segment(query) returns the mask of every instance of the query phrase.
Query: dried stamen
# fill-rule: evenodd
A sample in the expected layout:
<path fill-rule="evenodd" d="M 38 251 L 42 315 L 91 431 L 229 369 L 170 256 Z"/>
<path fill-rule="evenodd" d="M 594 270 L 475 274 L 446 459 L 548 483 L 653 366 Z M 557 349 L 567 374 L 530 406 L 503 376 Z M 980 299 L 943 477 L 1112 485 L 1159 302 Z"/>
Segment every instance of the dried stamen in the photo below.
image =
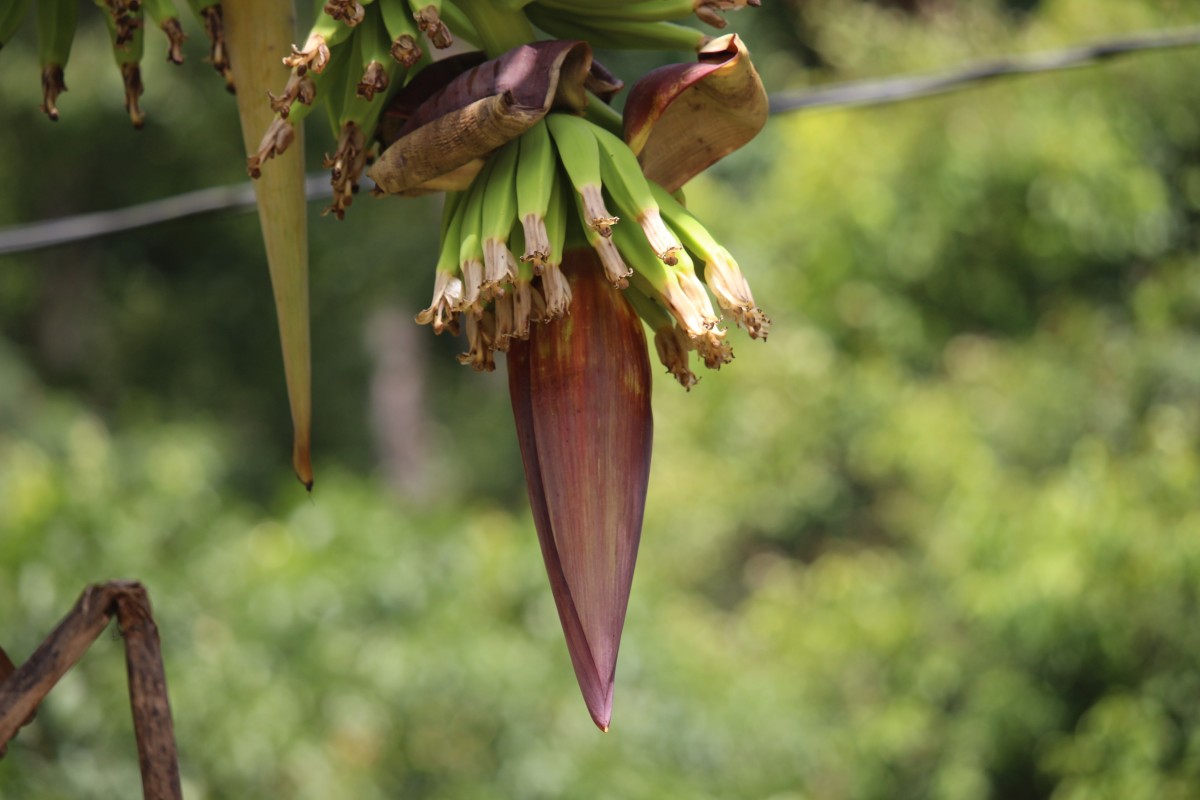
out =
<path fill-rule="evenodd" d="M 256 152 L 247 159 L 247 169 L 250 177 L 256 179 L 261 176 L 261 169 L 264 162 L 286 151 L 295 138 L 295 131 L 293 126 L 284 119 L 275 119 L 269 126 L 262 139 Z"/>
<path fill-rule="evenodd" d="M 301 75 L 309 69 L 317 73 L 322 73 L 327 66 L 330 58 L 330 50 L 323 35 L 319 33 L 313 33 L 309 37 L 303 48 L 297 48 L 293 43 L 292 48 L 292 54 L 282 59 L 283 64 L 295 70 Z"/>
<path fill-rule="evenodd" d="M 435 285 L 431 305 L 416 315 L 416 322 L 420 324 L 431 324 L 436 335 L 448 330 L 456 336 L 458 332 L 458 325 L 455 311 L 462 299 L 463 285 L 460 279 L 448 273 L 438 272 L 435 278 Z"/>
<path fill-rule="evenodd" d="M 376 61 L 372 61 L 368 65 L 356 87 L 356 95 L 364 100 L 372 101 L 376 93 L 382 93 L 386 91 L 390 83 L 390 79 L 384 65 Z"/>
<path fill-rule="evenodd" d="M 544 218 L 533 214 L 527 214 L 522 221 L 525 243 L 525 250 L 521 260 L 525 262 L 531 262 L 535 274 L 541 275 L 551 251 L 551 245 Z"/>
<path fill-rule="evenodd" d="M 365 8 L 356 0 L 328 0 L 323 7 L 325 13 L 351 27 L 357 26 L 365 17 Z"/>
<path fill-rule="evenodd" d="M 413 36 L 407 34 L 402 34 L 393 41 L 390 50 L 392 58 L 406 68 L 411 68 L 423 57 L 423 51 Z"/>
<path fill-rule="evenodd" d="M 612 236 L 612 226 L 619 222 L 619 217 L 612 215 L 607 209 L 604 202 L 600 186 L 589 185 L 584 187 L 580 193 L 588 226 L 606 238 Z"/>
<path fill-rule="evenodd" d="M 305 105 L 312 105 L 316 97 L 316 83 L 309 75 L 296 72 L 291 75 L 282 94 L 278 95 L 268 92 L 271 109 L 285 119 L 289 116 L 292 103 L 298 101 Z"/>
<path fill-rule="evenodd" d="M 547 264 L 543 271 L 541 278 L 541 285 L 545 300 L 545 319 L 551 319 L 560 317 L 568 313 L 572 297 L 569 283 L 557 264 Z"/>
<path fill-rule="evenodd" d="M 442 49 L 450 47 L 453 43 L 453 38 L 449 29 L 441 19 L 436 7 L 431 5 L 421 9 L 414 14 L 414 18 L 420 30 L 433 44 L 435 48 Z"/>

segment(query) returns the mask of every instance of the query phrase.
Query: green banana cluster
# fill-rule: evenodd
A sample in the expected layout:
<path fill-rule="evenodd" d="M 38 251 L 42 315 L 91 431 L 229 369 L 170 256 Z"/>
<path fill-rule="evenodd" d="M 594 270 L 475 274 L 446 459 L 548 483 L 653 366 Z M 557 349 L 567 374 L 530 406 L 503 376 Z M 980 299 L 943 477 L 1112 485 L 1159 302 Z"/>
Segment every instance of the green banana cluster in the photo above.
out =
<path fill-rule="evenodd" d="M 692 350 L 712 370 L 733 359 L 717 307 L 755 338 L 766 339 L 770 322 L 759 309 L 735 260 L 675 196 L 646 180 L 634 155 L 619 137 L 582 117 L 556 111 L 492 154 L 467 190 L 447 193 L 432 303 L 416 317 L 439 333 L 465 327 L 469 350 L 459 360 L 478 370 L 494 370 L 494 351 L 507 351 L 513 339 L 527 339 L 531 325 L 569 314 L 572 293 L 560 268 L 566 247 L 592 246 L 611 285 L 621 289 L 655 334 L 656 348 L 665 366 L 688 389 L 697 380 L 687 364 Z"/>
<path fill-rule="evenodd" d="M 184 62 L 182 47 L 186 38 L 173 0 L 94 0 L 105 18 L 116 63 L 121 72 L 125 90 L 125 105 L 135 129 L 143 126 L 145 117 L 138 102 L 143 91 L 140 66 L 144 51 L 144 31 L 146 14 L 167 38 L 167 60 L 178 65 Z M 73 0 L 37 0 L 35 9 L 33 0 L 9 0 L 0 11 L 0 48 L 14 37 L 33 7 L 36 27 L 43 99 L 41 109 L 52 121 L 59 119 L 58 98 L 66 90 L 65 73 L 77 27 L 78 4 Z M 219 3 L 214 0 L 188 0 L 191 6 L 202 20 L 213 43 L 212 62 L 226 77 L 227 85 L 232 89 L 224 47 Z"/>
<path fill-rule="evenodd" d="M 722 13 L 748 6 L 759 6 L 762 0 L 609 0 L 605 2 L 590 0 L 537 0 L 528 3 L 512 2 L 499 4 L 510 6 L 519 5 L 533 24 L 556 38 L 586 40 L 596 47 L 606 49 L 673 50 L 696 50 L 710 38 L 703 31 L 676 23 L 694 15 L 706 24 L 719 29 L 727 25 Z"/>
<path fill-rule="evenodd" d="M 265 162 L 286 150 L 295 137 L 294 126 L 305 118 L 317 104 L 324 104 L 338 146 L 324 158 L 324 166 L 332 172 L 333 201 L 326 211 L 341 219 L 352 202 L 369 156 L 378 122 L 391 97 L 422 67 L 432 62 L 429 47 L 445 48 L 454 40 L 442 16 L 456 21 L 456 31 L 474 32 L 466 17 L 449 0 L 432 4 L 417 0 L 318 0 L 315 21 L 302 47 L 295 46 L 282 62 L 293 70 L 282 92 L 269 98 L 276 117 L 266 131 L 256 152 L 247 159 L 249 175 L 258 178 Z"/>

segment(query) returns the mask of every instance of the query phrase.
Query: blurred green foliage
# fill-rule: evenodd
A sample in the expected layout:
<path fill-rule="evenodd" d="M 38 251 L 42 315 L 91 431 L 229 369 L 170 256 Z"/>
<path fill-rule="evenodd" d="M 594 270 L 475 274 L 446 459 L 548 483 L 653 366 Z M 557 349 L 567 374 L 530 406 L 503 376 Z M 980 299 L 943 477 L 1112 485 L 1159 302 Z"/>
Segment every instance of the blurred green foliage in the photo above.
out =
<path fill-rule="evenodd" d="M 775 117 L 760 140 L 688 187 L 689 202 L 738 256 L 776 327 L 764 346 L 733 333 L 738 360 L 685 395 L 665 377 L 656 389 L 656 454 L 643 544 L 619 669 L 613 733 L 596 734 L 578 697 L 524 500 L 502 375 L 475 376 L 451 364 L 455 343 L 427 336 L 434 481 L 423 498 L 398 501 L 374 474 L 362 321 L 378 308 L 420 309 L 431 284 L 433 203 L 359 200 L 343 225 L 313 218 L 319 483 L 311 500 L 290 482 L 286 415 L 270 299 L 252 216 L 211 217 L 0 261 L 0 642 L 18 659 L 27 656 L 90 580 L 136 577 L 148 584 L 161 628 L 188 798 L 948 798 L 1193 798 L 1200 794 L 1200 455 L 1200 83 L 1200 53 L 1182 51 L 1134 56 L 1097 68 L 999 83 L 946 97 L 875 109 Z M 43 151 L 0 161 L 0 221 L 122 205 L 241 176 L 232 109 L 215 77 L 150 70 L 147 131 L 126 132 L 115 77 L 73 69 L 57 127 L 36 118 L 36 86 L 17 46 L 0 63 L 1 148 L 11 154 L 36 135 Z M 772 89 L 932 69 L 982 57 L 1200 21 L 1194 5 L 1166 0 L 1047 0 L 1016 16 L 990 2 L 914 15 L 867 4 L 814 0 L 736 16 Z M 0 765 L 0 798 L 136 797 L 138 780 L 118 640 L 106 635 L 55 691 Z M 106 55 L 82 45 L 81 62 Z"/>

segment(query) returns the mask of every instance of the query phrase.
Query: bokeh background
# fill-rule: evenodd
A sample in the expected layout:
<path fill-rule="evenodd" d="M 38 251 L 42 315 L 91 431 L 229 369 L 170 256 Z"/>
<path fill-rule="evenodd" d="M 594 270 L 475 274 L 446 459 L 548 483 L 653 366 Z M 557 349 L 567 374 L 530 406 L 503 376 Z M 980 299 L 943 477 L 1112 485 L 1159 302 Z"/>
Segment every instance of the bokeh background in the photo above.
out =
<path fill-rule="evenodd" d="M 575 685 L 528 513 L 503 372 L 479 376 L 454 363 L 461 344 L 410 324 L 431 289 L 438 201 L 359 198 L 342 224 L 311 207 L 317 486 L 310 499 L 290 475 L 290 430 L 269 285 L 254 214 L 216 214 L 0 259 L 0 643 L 22 661 L 91 581 L 136 577 L 150 588 L 163 641 L 187 798 L 948 798 L 1197 798 L 1200 780 L 1200 51 L 1139 54 L 1078 71 L 1000 81 L 943 97 L 874 108 L 775 115 L 759 139 L 688 186 L 689 203 L 736 255 L 775 325 L 766 345 L 732 333 L 738 360 L 686 394 L 664 374 L 655 379 L 656 447 L 644 537 L 621 655 L 612 733 L 595 731 Z M 160 63 L 159 39 L 148 36 L 146 130 L 130 131 L 98 14 L 89 12 L 69 68 L 57 126 L 41 118 L 32 26 L 0 55 L 0 226 L 122 206 L 245 178 L 233 103 L 209 68 L 195 23 L 184 70 Z M 734 16 L 771 91 L 949 67 L 973 60 L 1200 22 L 1193 0 L 932 0 L 925 2 L 779 1 Z M 67 799 L 141 796 L 118 637 L 105 634 L 55 691 L 0 764 L 0 798 Z M 627 79 L 668 57 L 603 55 Z M 311 167 L 330 146 L 325 125 L 309 125 Z"/>

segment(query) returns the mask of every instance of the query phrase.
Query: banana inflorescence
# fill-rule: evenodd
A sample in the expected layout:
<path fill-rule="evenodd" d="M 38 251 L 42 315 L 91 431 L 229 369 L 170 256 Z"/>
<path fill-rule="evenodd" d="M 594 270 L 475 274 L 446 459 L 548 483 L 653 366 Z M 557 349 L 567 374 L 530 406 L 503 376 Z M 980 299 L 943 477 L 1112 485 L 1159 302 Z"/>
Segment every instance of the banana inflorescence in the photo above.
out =
<path fill-rule="evenodd" d="M 140 65 L 144 50 L 143 34 L 146 14 L 167 38 L 167 61 L 181 65 L 184 59 L 182 47 L 186 38 L 174 0 L 94 0 L 103 15 L 109 32 L 115 61 L 120 70 L 125 88 L 125 105 L 135 128 L 143 127 L 145 117 L 139 103 L 142 87 Z M 41 110 L 52 120 L 59 120 L 58 97 L 67 90 L 65 73 L 77 27 L 78 3 L 70 0 L 7 0 L 0 9 L 0 49 L 16 34 L 32 8 L 35 17 L 42 90 Z M 201 20 L 212 43 L 211 62 L 226 79 L 227 87 L 233 89 L 224 43 L 221 9 L 218 0 L 187 0 Z"/>
<path fill-rule="evenodd" d="M 257 177 L 268 160 L 285 150 L 294 139 L 294 127 L 318 102 L 325 105 L 339 146 L 325 161 L 333 176 L 334 199 L 328 211 L 340 219 L 351 202 L 374 144 L 375 128 L 390 99 L 423 67 L 433 62 L 431 52 L 451 46 L 457 39 L 494 51 L 499 29 L 534 36 L 534 25 L 553 36 L 588 41 L 598 46 L 631 49 L 658 48 L 696 50 L 710 39 L 702 31 L 671 22 L 693 16 L 719 28 L 725 25 L 721 12 L 758 4 L 758 0 L 614 0 L 604 4 L 575 0 L 316 0 L 315 21 L 302 46 L 295 45 L 282 61 L 293 70 L 282 92 L 269 98 L 276 116 L 247 165 L 251 176 Z M 600 195 L 601 169 L 609 170 L 612 192 L 625 192 L 621 174 L 628 171 L 633 158 L 626 148 L 620 171 L 613 167 L 611 143 L 584 135 L 585 148 L 569 145 L 564 148 L 575 155 L 566 166 L 574 187 L 563 199 L 568 202 L 577 194 L 586 209 L 588 226 L 605 240 L 598 244 L 613 279 L 628 272 L 608 238 L 614 216 L 606 212 Z M 538 276 L 545 269 L 548 250 L 545 216 L 551 184 L 543 177 L 540 186 L 516 194 L 525 252 L 516 255 L 532 264 Z M 680 246 L 663 223 L 648 192 L 639 197 L 624 197 L 625 205 L 646 213 L 632 218 L 650 235 L 654 247 L 669 258 Z M 552 134 L 543 124 L 520 145 L 541 169 L 526 172 L 531 176 L 554 168 Z M 556 120 L 554 137 L 580 138 L 578 125 Z M 520 185 L 534 187 L 528 177 Z M 492 273 L 500 269 L 492 258 Z"/>
<path fill-rule="evenodd" d="M 527 339 L 530 326 L 570 314 L 571 290 L 560 269 L 565 247 L 590 245 L 597 252 L 608 282 L 622 290 L 654 333 L 659 358 L 682 385 L 689 388 L 697 381 L 688 364 L 691 350 L 712 370 L 733 359 L 718 308 L 754 337 L 765 340 L 770 322 L 759 309 L 735 260 L 675 196 L 646 179 L 630 149 L 616 136 L 578 115 L 556 112 L 495 152 L 465 191 L 447 193 L 442 226 L 443 248 L 437 264 L 433 301 L 416 319 L 437 331 L 466 329 L 468 350 L 459 359 L 479 371 L 494 369 L 494 350 L 506 351 L 512 339 Z"/>

